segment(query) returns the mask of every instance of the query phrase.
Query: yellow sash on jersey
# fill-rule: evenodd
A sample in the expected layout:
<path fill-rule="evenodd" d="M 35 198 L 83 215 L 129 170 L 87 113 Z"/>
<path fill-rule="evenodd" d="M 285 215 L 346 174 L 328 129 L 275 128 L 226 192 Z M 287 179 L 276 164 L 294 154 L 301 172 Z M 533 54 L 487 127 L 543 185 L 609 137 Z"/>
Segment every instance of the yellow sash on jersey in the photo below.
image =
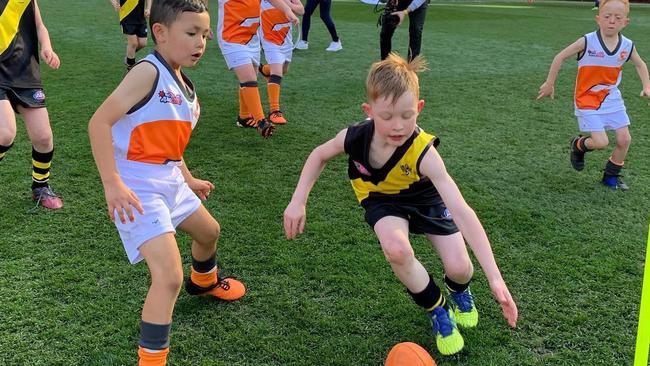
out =
<path fill-rule="evenodd" d="M 134 10 L 137 5 L 139 0 L 128 0 L 121 6 L 119 14 L 119 20 L 121 21 Z"/>
<path fill-rule="evenodd" d="M 2 54 L 9 46 L 15 37 L 17 33 L 20 20 L 25 10 L 30 4 L 31 0 L 9 0 L 7 5 L 0 16 L 0 54 Z"/>

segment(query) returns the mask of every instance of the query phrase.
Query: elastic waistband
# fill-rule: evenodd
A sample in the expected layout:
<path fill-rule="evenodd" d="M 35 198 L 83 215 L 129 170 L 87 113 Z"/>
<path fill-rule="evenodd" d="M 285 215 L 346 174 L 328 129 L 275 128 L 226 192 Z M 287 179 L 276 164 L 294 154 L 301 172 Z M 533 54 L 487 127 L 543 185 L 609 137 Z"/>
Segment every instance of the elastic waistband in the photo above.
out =
<path fill-rule="evenodd" d="M 124 175 L 148 178 L 168 178 L 182 173 L 177 166 L 173 165 L 151 164 L 125 160 L 116 160 L 116 166 L 120 175 Z"/>

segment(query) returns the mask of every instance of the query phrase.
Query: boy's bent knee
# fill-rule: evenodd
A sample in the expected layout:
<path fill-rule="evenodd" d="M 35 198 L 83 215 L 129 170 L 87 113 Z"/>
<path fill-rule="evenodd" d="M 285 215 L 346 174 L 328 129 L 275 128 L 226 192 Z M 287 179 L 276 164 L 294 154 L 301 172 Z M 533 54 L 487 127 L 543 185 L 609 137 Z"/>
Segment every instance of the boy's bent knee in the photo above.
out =
<path fill-rule="evenodd" d="M 401 242 L 397 242 L 382 244 L 384 252 L 385 257 L 389 263 L 397 265 L 404 265 L 409 263 L 415 258 L 413 249 L 406 243 Z"/>
<path fill-rule="evenodd" d="M 183 283 L 183 273 L 181 267 L 176 269 L 171 269 L 160 273 L 159 275 L 152 278 L 152 285 L 162 289 L 166 292 L 177 294 L 179 293 Z"/>
<path fill-rule="evenodd" d="M 474 269 L 472 262 L 467 258 L 462 260 L 454 262 L 453 264 L 445 266 L 445 273 L 451 280 L 457 281 L 461 283 L 465 283 L 473 277 Z"/>
<path fill-rule="evenodd" d="M 606 135 L 602 136 L 593 136 L 593 135 L 589 138 L 591 139 L 591 143 L 589 147 L 590 148 L 594 150 L 600 150 L 604 149 L 609 145 L 609 141 Z"/>

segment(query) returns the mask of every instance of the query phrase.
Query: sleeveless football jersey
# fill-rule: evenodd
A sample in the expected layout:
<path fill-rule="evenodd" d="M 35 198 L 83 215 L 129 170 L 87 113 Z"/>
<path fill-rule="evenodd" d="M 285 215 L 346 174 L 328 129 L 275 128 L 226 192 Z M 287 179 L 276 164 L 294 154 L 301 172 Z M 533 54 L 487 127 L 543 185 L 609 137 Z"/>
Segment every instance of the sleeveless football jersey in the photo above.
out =
<path fill-rule="evenodd" d="M 345 139 L 344 148 L 348 156 L 348 174 L 355 194 L 360 204 L 365 207 L 375 203 L 435 204 L 443 202 L 439 194 L 429 178 L 420 174 L 419 165 L 425 154 L 431 146 L 436 147 L 439 141 L 436 137 L 423 131 L 417 126 L 412 136 L 408 138 L 404 144 L 397 148 L 382 168 L 376 169 L 371 166 L 369 160 L 370 146 L 374 132 L 374 123 L 371 119 L 348 127 Z"/>
<path fill-rule="evenodd" d="M 146 24 L 146 20 L 144 14 L 145 0 L 120 0 L 120 6 L 121 6 L 119 14 L 120 24 Z"/>
<path fill-rule="evenodd" d="M 113 142 L 116 160 L 125 160 L 151 164 L 180 165 L 183 154 L 193 129 L 197 123 L 200 113 L 200 107 L 191 81 L 183 74 L 183 79 L 191 90 L 186 90 L 159 53 L 155 52 L 144 58 L 141 62 L 151 63 L 158 71 L 157 79 L 149 96 L 135 106 L 112 126 Z"/>
<path fill-rule="evenodd" d="M 259 51 L 260 47 L 258 32 L 260 24 L 260 0 L 219 0 L 219 8 L 218 17 L 217 34 L 219 45 L 223 54 L 227 54 L 243 50 L 248 51 Z"/>
<path fill-rule="evenodd" d="M 29 0 L 0 0 L 0 85 L 9 87 L 26 88 L 42 88 L 39 65 L 39 47 L 35 19 L 34 3 Z"/>
<path fill-rule="evenodd" d="M 262 0 L 261 5 L 261 17 L 260 38 L 264 49 L 271 49 L 290 50 L 293 48 L 292 35 L 292 24 L 282 11 L 276 8 L 267 0 Z"/>
<path fill-rule="evenodd" d="M 620 34 L 618 43 L 614 50 L 610 51 L 604 44 L 599 31 L 595 31 L 584 36 L 586 46 L 584 51 L 578 55 L 578 69 L 575 92 L 575 115 L 580 116 L 592 114 L 602 114 L 625 110 L 623 100 L 618 86 L 621 80 L 623 64 L 628 61 L 634 48 L 633 42 Z"/>

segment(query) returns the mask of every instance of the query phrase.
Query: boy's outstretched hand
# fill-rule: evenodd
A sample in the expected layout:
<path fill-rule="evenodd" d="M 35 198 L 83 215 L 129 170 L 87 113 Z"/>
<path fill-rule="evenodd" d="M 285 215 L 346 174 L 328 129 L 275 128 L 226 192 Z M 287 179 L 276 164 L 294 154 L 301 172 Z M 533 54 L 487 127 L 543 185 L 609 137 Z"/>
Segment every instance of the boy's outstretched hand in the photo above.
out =
<path fill-rule="evenodd" d="M 503 279 L 489 283 L 493 294 L 495 298 L 500 305 L 502 309 L 503 314 L 506 319 L 508 323 L 512 328 L 516 327 L 518 316 L 518 310 L 516 305 Z"/>
<path fill-rule="evenodd" d="M 284 226 L 285 232 L 287 239 L 293 239 L 299 234 L 303 233 L 306 219 L 306 210 L 304 204 L 294 203 L 292 200 L 287 207 L 284 212 Z"/>
<path fill-rule="evenodd" d="M 53 69 L 58 69 L 60 65 L 60 61 L 58 56 L 53 50 L 49 49 L 45 49 L 41 50 L 41 57 L 45 62 L 45 63 Z"/>
<path fill-rule="evenodd" d="M 214 184 L 208 181 L 195 178 L 187 182 L 189 187 L 200 199 L 204 201 L 208 198 L 211 191 L 215 188 Z"/>
<path fill-rule="evenodd" d="M 539 90 L 539 94 L 535 100 L 539 100 L 547 96 L 550 96 L 553 100 L 554 98 L 554 85 L 549 83 L 550 82 L 545 82 L 540 86 Z"/>

